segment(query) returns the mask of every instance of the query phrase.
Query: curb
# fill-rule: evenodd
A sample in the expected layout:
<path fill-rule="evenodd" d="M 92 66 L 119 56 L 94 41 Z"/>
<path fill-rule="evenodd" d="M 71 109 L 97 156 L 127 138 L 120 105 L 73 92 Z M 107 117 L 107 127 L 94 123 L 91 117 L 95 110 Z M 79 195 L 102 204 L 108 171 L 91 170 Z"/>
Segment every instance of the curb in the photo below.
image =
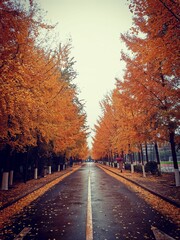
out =
<path fill-rule="evenodd" d="M 109 171 L 130 182 L 138 186 L 154 195 L 173 205 L 176 207 L 180 208 L 180 204 L 179 203 L 168 198 L 158 193 L 153 191 L 146 187 L 145 187 L 142 185 L 138 183 L 137 182 L 130 179 L 117 173 L 110 169 L 101 165 L 98 165 L 98 167 L 101 167 L 108 170 Z"/>
<path fill-rule="evenodd" d="M 65 172 L 61 175 L 51 180 L 50 180 L 44 184 L 43 184 L 40 186 L 27 193 L 24 194 L 11 201 L 6 203 L 2 206 L 0 207 L 0 211 L 1 211 L 17 202 L 18 201 L 22 199 L 35 191 L 38 190 L 46 185 L 59 178 L 65 175 L 70 172 L 72 173 L 79 169 L 80 167 L 79 168 L 74 171 L 73 172 L 70 168 L 70 170 Z"/>

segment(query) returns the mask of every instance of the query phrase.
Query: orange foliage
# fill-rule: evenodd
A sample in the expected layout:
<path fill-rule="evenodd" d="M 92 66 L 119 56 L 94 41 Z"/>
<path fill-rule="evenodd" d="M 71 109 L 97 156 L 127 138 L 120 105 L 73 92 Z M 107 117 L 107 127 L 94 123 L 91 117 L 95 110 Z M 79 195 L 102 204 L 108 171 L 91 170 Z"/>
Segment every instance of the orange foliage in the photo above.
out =
<path fill-rule="evenodd" d="M 49 31 L 53 27 L 45 25 L 42 20 L 36 20 L 37 9 L 31 3 L 28 10 L 16 6 L 9 2 L 3 0 L 0 4 L 0 12 L 1 16 L 0 23 L 1 32 L 3 31 L 0 41 L 1 46 L 0 53 L 1 54 L 0 67 L 1 82 L 0 87 L 0 133 L 0 144 L 1 148 L 8 144 L 14 149 L 21 151 L 25 151 L 28 146 L 36 146 L 38 137 L 47 143 L 53 141 L 54 149 L 55 153 L 68 152 L 72 155 L 74 150 L 77 156 L 80 151 L 84 157 L 87 146 L 86 117 L 82 104 L 78 101 L 76 87 L 71 83 L 76 74 L 73 68 L 73 58 L 70 58 L 70 45 L 68 44 L 54 50 L 48 50 L 38 46 L 41 41 L 41 46 L 46 45 L 46 40 L 39 35 L 42 29 Z"/>
<path fill-rule="evenodd" d="M 129 7 L 131 11 L 134 15 L 133 20 L 133 26 L 128 33 L 121 35 L 121 38 L 126 44 L 129 54 L 122 51 L 121 58 L 126 64 L 125 74 L 122 81 L 117 80 L 116 89 L 113 91 L 111 101 L 111 109 L 114 113 L 114 117 L 116 125 L 116 134 L 109 132 L 107 135 L 107 129 L 112 127 L 112 122 L 107 122 L 106 118 L 110 118 L 110 112 L 104 113 L 98 125 L 95 130 L 96 134 L 94 140 L 93 149 L 94 155 L 98 158 L 104 157 L 104 153 L 112 150 L 119 153 L 123 150 L 127 153 L 130 149 L 136 151 L 139 145 L 146 142 L 165 141 L 169 141 L 169 137 L 171 133 L 176 133 L 179 126 L 179 80 L 179 58 L 177 54 L 179 48 L 178 31 L 179 18 L 178 13 L 179 5 L 178 1 L 174 1 L 148 0 L 144 1 L 140 0 L 131 0 Z M 106 121 L 106 128 L 102 126 Z M 110 144 L 105 144 L 108 140 Z"/>

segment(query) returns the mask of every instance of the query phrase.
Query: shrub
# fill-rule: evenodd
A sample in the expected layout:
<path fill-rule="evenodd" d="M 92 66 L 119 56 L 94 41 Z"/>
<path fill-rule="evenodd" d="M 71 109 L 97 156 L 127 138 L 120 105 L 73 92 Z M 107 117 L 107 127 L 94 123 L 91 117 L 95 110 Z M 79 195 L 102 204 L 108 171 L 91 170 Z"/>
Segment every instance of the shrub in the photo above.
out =
<path fill-rule="evenodd" d="M 145 166 L 145 171 L 147 172 L 151 172 L 151 174 L 156 175 L 154 174 L 158 173 L 158 167 L 157 162 L 153 161 L 149 161 L 151 162 L 147 162 Z"/>
<path fill-rule="evenodd" d="M 134 171 L 140 173 L 142 173 L 142 165 L 138 164 L 139 165 L 134 165 Z"/>
<path fill-rule="evenodd" d="M 131 170 L 131 164 L 130 163 L 126 163 L 124 164 L 125 170 Z"/>

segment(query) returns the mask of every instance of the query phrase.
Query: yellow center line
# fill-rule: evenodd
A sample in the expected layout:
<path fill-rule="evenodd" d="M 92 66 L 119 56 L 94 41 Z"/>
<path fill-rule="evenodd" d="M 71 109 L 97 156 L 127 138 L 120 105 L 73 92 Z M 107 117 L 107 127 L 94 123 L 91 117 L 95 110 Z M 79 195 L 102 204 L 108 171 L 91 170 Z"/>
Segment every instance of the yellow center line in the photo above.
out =
<path fill-rule="evenodd" d="M 89 171 L 88 186 L 88 195 L 87 210 L 87 216 L 86 231 L 86 240 L 93 240 L 93 232 L 92 217 L 92 213 L 91 198 L 91 182 L 90 173 Z"/>

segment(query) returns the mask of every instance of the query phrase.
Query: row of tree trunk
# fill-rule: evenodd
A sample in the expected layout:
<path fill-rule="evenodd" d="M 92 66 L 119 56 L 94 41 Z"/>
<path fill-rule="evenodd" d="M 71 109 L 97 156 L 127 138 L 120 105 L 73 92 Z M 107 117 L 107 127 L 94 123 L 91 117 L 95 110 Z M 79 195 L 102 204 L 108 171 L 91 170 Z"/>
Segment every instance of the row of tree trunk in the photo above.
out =
<path fill-rule="evenodd" d="M 175 184 L 176 186 L 180 186 L 180 177 L 178 165 L 176 150 L 176 145 L 174 139 L 174 134 L 172 131 L 170 134 L 170 141 L 172 156 L 174 168 L 175 180 Z M 149 162 L 149 158 L 148 154 L 147 143 L 145 143 L 145 160 L 144 158 L 144 154 L 142 144 L 139 145 L 138 160 L 140 164 L 141 162 L 143 177 L 146 177 L 145 167 L 145 163 L 148 162 Z M 121 156 L 124 160 L 125 163 L 126 159 L 129 159 L 131 164 L 131 173 L 134 173 L 134 167 L 135 157 L 135 153 L 130 151 L 132 150 L 131 149 L 129 145 L 129 153 L 127 154 L 125 154 L 122 152 Z M 159 154 L 158 145 L 156 141 L 154 144 L 156 160 L 158 168 L 158 175 L 161 176 L 161 169 L 160 158 Z M 109 162 L 113 162 L 113 156 L 112 151 L 110 155 L 109 153 L 104 160 Z M 118 154 L 117 155 L 118 157 Z"/>

